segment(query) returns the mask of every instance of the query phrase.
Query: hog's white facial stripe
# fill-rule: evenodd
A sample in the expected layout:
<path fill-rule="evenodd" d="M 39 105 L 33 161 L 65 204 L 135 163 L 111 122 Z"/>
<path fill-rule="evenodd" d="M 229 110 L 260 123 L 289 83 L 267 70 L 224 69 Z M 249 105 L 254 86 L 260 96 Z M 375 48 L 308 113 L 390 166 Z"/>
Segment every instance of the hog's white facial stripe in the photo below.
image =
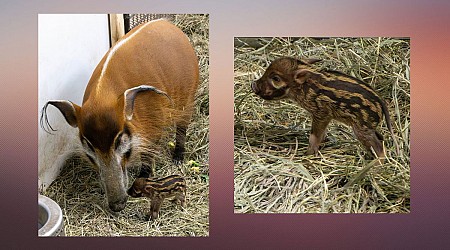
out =
<path fill-rule="evenodd" d="M 81 140 L 82 145 L 85 153 L 86 153 L 87 157 L 97 165 L 99 165 L 99 163 L 96 156 L 95 150 L 91 142 L 88 140 L 83 136 Z"/>

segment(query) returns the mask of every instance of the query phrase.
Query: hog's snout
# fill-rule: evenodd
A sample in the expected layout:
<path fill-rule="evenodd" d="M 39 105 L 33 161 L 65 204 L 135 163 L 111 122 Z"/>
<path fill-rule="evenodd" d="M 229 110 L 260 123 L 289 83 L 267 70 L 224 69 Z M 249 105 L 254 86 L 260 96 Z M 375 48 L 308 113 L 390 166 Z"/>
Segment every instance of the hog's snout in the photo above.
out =
<path fill-rule="evenodd" d="M 128 196 L 125 196 L 125 197 L 119 200 L 111 202 L 109 202 L 109 207 L 112 211 L 117 212 L 118 212 L 124 209 L 126 205 L 128 198 Z"/>

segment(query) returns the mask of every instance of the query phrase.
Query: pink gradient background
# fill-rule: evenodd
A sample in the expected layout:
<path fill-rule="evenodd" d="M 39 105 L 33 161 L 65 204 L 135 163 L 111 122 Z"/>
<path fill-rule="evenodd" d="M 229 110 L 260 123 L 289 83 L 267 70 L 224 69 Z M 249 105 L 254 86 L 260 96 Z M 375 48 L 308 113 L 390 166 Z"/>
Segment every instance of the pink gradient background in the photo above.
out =
<path fill-rule="evenodd" d="M 433 0 L 425 1 L 328 1 L 324 0 L 306 1 L 229 1 L 222 3 L 211 1 L 32 1 L 17 0 L 0 3 L 0 13 L 3 18 L 1 28 L 0 65 L 1 73 L 0 167 L 2 230 L 2 248 L 21 247 L 78 248 L 95 249 L 107 247 L 120 248 L 152 247 L 165 248 L 244 248 L 248 246 L 271 248 L 289 247 L 302 248 L 308 247 L 323 248 L 337 247 L 366 248 L 425 248 L 450 246 L 450 160 L 448 156 L 450 143 L 450 84 L 447 75 L 450 69 L 450 2 Z M 210 236 L 205 238 L 64 238 L 46 239 L 38 238 L 36 233 L 37 193 L 37 140 L 38 118 L 37 95 L 37 13 L 121 13 L 210 13 Z M 411 214 L 353 215 L 340 214 L 257 215 L 233 214 L 233 40 L 234 36 L 411 36 L 411 119 Z"/>

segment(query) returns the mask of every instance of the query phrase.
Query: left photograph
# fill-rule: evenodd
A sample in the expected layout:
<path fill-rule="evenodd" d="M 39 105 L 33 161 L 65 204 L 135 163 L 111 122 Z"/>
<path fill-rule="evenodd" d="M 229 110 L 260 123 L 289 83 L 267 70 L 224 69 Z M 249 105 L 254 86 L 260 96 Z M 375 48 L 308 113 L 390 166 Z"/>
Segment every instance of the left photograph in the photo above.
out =
<path fill-rule="evenodd" d="M 38 14 L 38 184 L 38 236 L 167 236 L 196 237 L 209 236 L 209 18 L 209 14 Z"/>

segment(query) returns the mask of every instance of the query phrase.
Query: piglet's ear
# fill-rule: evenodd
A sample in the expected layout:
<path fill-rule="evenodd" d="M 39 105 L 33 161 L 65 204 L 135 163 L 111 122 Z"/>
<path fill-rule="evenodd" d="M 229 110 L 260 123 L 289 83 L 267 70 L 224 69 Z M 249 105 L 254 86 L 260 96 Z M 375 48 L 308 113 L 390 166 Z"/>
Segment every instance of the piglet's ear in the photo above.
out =
<path fill-rule="evenodd" d="M 294 78 L 296 82 L 303 83 L 314 73 L 308 69 L 299 69 L 294 72 Z"/>
<path fill-rule="evenodd" d="M 305 64 L 310 64 L 308 65 L 312 64 L 322 61 L 322 59 L 310 58 L 308 59 L 302 59 L 301 61 Z"/>
<path fill-rule="evenodd" d="M 144 192 L 147 193 L 147 194 L 152 192 L 153 188 L 151 185 L 146 185 L 144 188 Z"/>

